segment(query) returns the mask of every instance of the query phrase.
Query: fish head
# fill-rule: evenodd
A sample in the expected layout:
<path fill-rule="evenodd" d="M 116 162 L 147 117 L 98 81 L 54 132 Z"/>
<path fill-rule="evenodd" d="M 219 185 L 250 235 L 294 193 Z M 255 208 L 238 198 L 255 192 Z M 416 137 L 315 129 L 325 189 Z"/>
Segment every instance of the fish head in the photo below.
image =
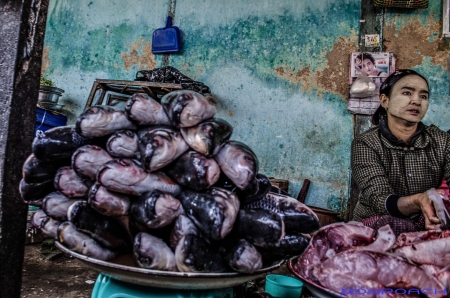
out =
<path fill-rule="evenodd" d="M 254 152 L 246 145 L 237 141 L 227 141 L 215 157 L 220 167 L 224 173 L 239 189 L 243 190 L 253 183 L 259 168 L 259 162 Z"/>
<path fill-rule="evenodd" d="M 115 183 L 119 185 L 133 185 L 139 182 L 147 177 L 147 174 L 144 169 L 139 166 L 136 162 L 130 159 L 113 159 L 100 167 L 97 173 L 97 181 L 101 182 L 105 180 L 109 180 L 109 183 Z"/>
<path fill-rule="evenodd" d="M 173 125 L 177 127 L 189 127 L 194 126 L 207 119 L 212 118 L 215 114 L 217 101 L 212 97 L 206 97 L 199 93 L 191 90 L 177 90 L 179 91 L 174 91 L 167 94 L 161 99 L 161 104 L 166 112 Z"/>

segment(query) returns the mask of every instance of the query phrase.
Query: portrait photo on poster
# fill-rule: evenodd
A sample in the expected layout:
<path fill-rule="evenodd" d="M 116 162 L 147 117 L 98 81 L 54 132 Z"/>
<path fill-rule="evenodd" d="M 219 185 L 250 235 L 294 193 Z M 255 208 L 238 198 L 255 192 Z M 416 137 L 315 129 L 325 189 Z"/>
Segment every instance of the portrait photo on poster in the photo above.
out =
<path fill-rule="evenodd" d="M 388 52 L 380 52 L 376 53 L 372 52 L 353 52 L 351 56 L 351 77 L 356 77 L 363 71 L 370 77 L 387 77 L 390 72 L 390 61 Z"/>

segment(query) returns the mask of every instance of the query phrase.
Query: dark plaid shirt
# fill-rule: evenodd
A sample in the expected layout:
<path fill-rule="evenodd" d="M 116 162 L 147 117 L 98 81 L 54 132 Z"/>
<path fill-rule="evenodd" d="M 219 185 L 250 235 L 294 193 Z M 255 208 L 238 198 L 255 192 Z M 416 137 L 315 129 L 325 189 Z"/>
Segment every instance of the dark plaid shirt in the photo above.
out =
<path fill-rule="evenodd" d="M 358 186 L 360 193 L 353 215 L 353 220 L 360 220 L 377 215 L 390 215 L 402 217 L 398 210 L 392 210 L 392 201 L 396 204 L 396 198 L 424 192 L 429 189 L 439 187 L 444 176 L 449 186 L 450 178 L 450 134 L 445 132 L 434 126 L 426 126 L 421 123 L 422 133 L 408 146 L 387 140 L 389 136 L 382 134 L 378 126 L 372 128 L 355 138 L 352 143 L 351 152 L 351 162 L 352 174 Z M 418 214 L 412 216 L 412 219 L 417 218 Z M 387 200 L 389 197 L 394 200 Z"/>

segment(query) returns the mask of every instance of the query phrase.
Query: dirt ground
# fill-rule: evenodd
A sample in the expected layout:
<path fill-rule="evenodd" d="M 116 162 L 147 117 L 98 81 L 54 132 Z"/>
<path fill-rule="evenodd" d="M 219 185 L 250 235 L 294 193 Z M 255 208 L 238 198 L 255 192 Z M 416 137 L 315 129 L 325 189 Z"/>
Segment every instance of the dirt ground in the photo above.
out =
<path fill-rule="evenodd" d="M 88 268 L 75 259 L 62 253 L 49 260 L 45 259 L 41 251 L 41 243 L 29 244 L 25 246 L 25 252 L 23 270 L 21 298 L 87 298 L 91 297 L 91 293 L 98 273 Z"/>
<path fill-rule="evenodd" d="M 55 253 L 60 253 L 50 259 L 46 259 L 41 251 L 41 243 L 35 243 L 25 245 L 25 252 L 23 270 L 22 290 L 21 295 L 22 298 L 90 298 L 98 272 L 87 267 L 76 259 L 60 252 L 55 247 Z M 287 267 L 284 265 L 271 273 L 293 276 Z M 254 287 L 260 291 L 264 290 L 264 278 L 255 281 Z M 242 289 L 235 288 L 234 294 L 236 298 L 246 297 L 248 295 L 243 295 Z M 302 298 L 315 298 L 304 288 Z"/>

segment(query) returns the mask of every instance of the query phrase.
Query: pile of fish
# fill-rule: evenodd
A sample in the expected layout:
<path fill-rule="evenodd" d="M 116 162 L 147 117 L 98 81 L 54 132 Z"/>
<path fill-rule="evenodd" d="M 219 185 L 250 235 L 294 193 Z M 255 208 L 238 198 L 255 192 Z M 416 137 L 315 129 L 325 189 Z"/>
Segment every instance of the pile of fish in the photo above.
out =
<path fill-rule="evenodd" d="M 330 224 L 323 227 L 314 233 L 308 246 L 303 253 L 292 266 L 293 272 L 299 277 L 338 294 L 348 297 L 403 297 L 446 297 L 450 291 L 450 230 L 439 231 L 437 230 L 420 232 L 404 233 L 396 237 L 388 224 L 377 231 L 356 222 Z"/>
<path fill-rule="evenodd" d="M 75 126 L 56 127 L 36 136 L 32 145 L 32 153 L 24 163 L 20 191 L 24 202 L 41 208 L 32 215 L 32 224 L 40 228 L 46 236 L 56 239 L 69 249 L 93 258 L 109 261 L 122 254 L 131 254 L 137 266 L 148 269 L 189 272 L 230 272 L 251 273 L 274 261 L 301 254 L 309 242 L 311 233 L 319 229 L 319 219 L 310 208 L 271 185 L 269 179 L 259 171 L 259 162 L 254 152 L 244 143 L 231 139 L 233 128 L 228 122 L 215 116 L 217 103 L 214 98 L 189 90 L 169 92 L 158 101 L 142 93 L 132 95 L 123 110 L 110 106 L 93 106 L 85 110 L 78 118 Z"/>

